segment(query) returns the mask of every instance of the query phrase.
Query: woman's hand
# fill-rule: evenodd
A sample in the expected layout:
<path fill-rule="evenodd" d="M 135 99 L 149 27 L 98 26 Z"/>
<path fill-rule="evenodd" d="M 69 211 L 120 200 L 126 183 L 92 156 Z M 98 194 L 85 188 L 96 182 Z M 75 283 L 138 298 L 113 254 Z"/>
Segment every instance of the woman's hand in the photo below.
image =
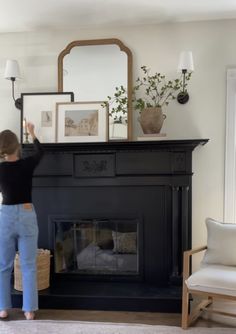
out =
<path fill-rule="evenodd" d="M 32 139 L 35 139 L 36 137 L 34 132 L 34 128 L 36 128 L 33 126 L 35 125 L 29 122 L 27 122 L 27 126 L 26 124 L 29 134 L 31 135 Z"/>

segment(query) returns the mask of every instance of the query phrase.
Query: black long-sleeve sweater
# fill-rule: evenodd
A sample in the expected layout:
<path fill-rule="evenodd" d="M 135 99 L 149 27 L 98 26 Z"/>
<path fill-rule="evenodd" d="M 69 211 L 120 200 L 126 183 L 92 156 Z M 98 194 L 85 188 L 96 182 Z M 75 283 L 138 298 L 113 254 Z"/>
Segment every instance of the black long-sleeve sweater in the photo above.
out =
<path fill-rule="evenodd" d="M 35 167 L 37 166 L 43 155 L 43 150 L 41 145 L 38 139 L 34 139 L 34 145 L 35 153 L 28 157 L 14 161 L 15 162 L 5 161 L 0 164 L 0 190 L 2 194 L 3 199 L 1 204 L 10 205 L 25 203 L 32 203 L 32 178 Z"/>

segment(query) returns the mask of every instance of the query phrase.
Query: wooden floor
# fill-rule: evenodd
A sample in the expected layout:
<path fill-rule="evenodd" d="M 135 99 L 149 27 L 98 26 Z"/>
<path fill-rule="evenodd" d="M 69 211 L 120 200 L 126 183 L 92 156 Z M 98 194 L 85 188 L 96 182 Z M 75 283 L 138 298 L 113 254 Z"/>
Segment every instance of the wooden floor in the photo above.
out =
<path fill-rule="evenodd" d="M 165 313 L 137 312 L 104 311 L 78 310 L 49 310 L 43 309 L 37 311 L 36 316 L 36 320 L 68 320 L 83 321 L 106 322 L 137 323 L 155 325 L 180 326 L 181 322 L 181 314 L 172 313 L 170 314 Z M 229 327 L 229 326 L 220 324 L 215 322 L 200 319 L 195 325 L 195 327 Z M 9 320 L 24 320 L 24 316 L 22 310 L 18 309 L 13 309 L 9 311 Z"/>

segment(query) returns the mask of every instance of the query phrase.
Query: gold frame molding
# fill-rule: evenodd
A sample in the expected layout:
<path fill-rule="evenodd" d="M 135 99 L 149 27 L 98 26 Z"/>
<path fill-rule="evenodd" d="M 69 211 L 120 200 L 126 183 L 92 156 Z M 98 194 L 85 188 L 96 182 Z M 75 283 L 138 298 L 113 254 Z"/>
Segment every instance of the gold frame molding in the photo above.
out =
<path fill-rule="evenodd" d="M 66 47 L 58 56 L 58 92 L 63 92 L 63 60 L 66 55 L 70 53 L 71 49 L 78 46 L 101 45 L 106 45 L 115 44 L 119 46 L 120 50 L 127 54 L 127 94 L 128 100 L 127 121 L 128 125 L 127 134 L 128 140 L 132 140 L 132 80 L 133 82 L 132 73 L 132 66 L 133 62 L 131 50 L 126 46 L 119 39 L 113 38 L 108 39 L 104 39 L 86 40 L 77 40 L 69 43 Z"/>

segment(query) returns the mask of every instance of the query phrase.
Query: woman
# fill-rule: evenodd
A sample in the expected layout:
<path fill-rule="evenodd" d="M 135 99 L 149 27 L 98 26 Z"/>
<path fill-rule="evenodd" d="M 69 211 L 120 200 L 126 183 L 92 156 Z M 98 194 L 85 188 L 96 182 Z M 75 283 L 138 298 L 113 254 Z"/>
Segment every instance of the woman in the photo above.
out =
<path fill-rule="evenodd" d="M 2 203 L 0 211 L 0 318 L 4 319 L 8 317 L 7 309 L 11 308 L 11 276 L 17 247 L 19 252 L 22 275 L 23 291 L 23 304 L 22 308 L 27 320 L 33 320 L 35 315 L 34 313 L 38 308 L 37 275 L 36 266 L 37 252 L 38 230 L 36 214 L 32 202 L 31 194 L 32 190 L 32 179 L 34 170 L 40 161 L 43 154 L 42 148 L 34 132 L 34 125 L 27 122 L 27 129 L 32 138 L 35 150 L 34 155 L 24 158 L 20 158 L 20 145 L 17 137 L 11 130 L 5 130 L 0 133 L 0 157 L 4 160 L 0 164 L 0 189 L 2 193 Z"/>

